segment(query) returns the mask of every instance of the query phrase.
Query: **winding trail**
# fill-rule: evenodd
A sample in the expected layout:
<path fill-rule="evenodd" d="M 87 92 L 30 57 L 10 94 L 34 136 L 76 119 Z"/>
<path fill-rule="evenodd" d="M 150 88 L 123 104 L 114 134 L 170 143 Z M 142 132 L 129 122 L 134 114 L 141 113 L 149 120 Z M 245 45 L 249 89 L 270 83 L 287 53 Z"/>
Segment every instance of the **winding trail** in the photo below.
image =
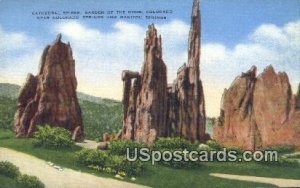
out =
<path fill-rule="evenodd" d="M 84 173 L 70 169 L 64 168 L 63 171 L 58 170 L 51 166 L 45 161 L 37 158 L 33 156 L 9 149 L 0 147 L 0 161 L 7 161 L 11 162 L 20 168 L 20 171 L 25 174 L 37 176 L 46 186 L 46 188 L 112 188 L 110 187 L 119 188 L 142 188 L 146 186 L 144 186 L 108 178 L 99 177 L 86 173 Z"/>
<path fill-rule="evenodd" d="M 262 177 L 250 176 L 235 175 L 227 174 L 215 173 L 211 173 L 210 176 L 212 176 L 226 179 L 237 180 L 255 182 L 259 183 L 263 183 L 272 184 L 281 187 L 300 187 L 300 180 L 289 179 L 273 178 Z"/>

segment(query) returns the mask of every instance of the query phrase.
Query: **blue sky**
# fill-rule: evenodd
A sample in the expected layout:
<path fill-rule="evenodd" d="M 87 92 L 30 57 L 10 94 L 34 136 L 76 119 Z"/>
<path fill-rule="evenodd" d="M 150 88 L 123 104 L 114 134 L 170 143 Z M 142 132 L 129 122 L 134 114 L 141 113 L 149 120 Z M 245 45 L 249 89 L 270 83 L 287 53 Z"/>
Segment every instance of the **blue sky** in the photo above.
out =
<path fill-rule="evenodd" d="M 122 93 L 122 83 L 120 79 L 121 71 L 125 69 L 140 70 L 143 60 L 143 40 L 148 24 L 154 23 L 162 35 L 164 60 L 168 67 L 168 81 L 172 82 L 176 75 L 177 70 L 187 58 L 187 46 L 192 0 L 73 0 L 0 0 L 0 82 L 7 82 L 21 84 L 25 81 L 26 74 L 30 72 L 36 74 L 40 56 L 44 47 L 53 41 L 58 33 L 63 33 L 63 41 L 70 41 L 76 63 L 76 73 L 79 84 L 78 90 L 94 95 L 110 98 L 121 99 Z M 201 77 L 204 83 L 207 105 L 207 111 L 210 116 L 218 116 L 221 96 L 224 88 L 229 86 L 233 79 L 243 71 L 247 71 L 252 65 L 256 65 L 260 71 L 269 64 L 273 65 L 277 71 L 286 71 L 289 75 L 294 91 L 300 80 L 300 0 L 201 0 L 202 26 L 202 38 Z M 113 20 L 109 19 L 99 20 L 69 20 L 61 21 L 53 20 L 41 21 L 32 16 L 32 11 L 62 11 L 113 10 L 166 10 L 173 10 L 166 20 Z"/>

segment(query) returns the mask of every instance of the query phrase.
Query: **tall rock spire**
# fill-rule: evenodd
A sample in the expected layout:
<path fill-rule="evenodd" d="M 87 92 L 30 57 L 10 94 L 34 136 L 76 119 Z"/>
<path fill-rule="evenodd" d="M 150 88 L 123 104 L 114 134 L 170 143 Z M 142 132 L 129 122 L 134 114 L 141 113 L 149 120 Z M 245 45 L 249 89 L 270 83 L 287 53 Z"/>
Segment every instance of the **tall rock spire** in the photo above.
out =
<path fill-rule="evenodd" d="M 188 42 L 188 64 L 183 66 L 179 69 L 177 74 L 177 78 L 175 82 L 174 92 L 176 97 L 170 100 L 177 100 L 169 103 L 172 104 L 177 104 L 177 106 L 171 106 L 174 112 L 170 114 L 178 114 L 177 120 L 167 122 L 174 122 L 168 126 L 173 128 L 178 135 L 192 141 L 201 140 L 207 139 L 205 132 L 205 122 L 206 118 L 204 96 L 203 90 L 202 83 L 200 79 L 200 47 L 201 34 L 200 17 L 200 9 L 199 0 L 195 0 L 193 6 L 191 19 L 192 17 L 191 25 Z"/>
<path fill-rule="evenodd" d="M 42 54 L 39 74 L 36 76 L 29 74 L 28 78 L 20 93 L 18 100 L 18 106 L 15 118 L 15 128 L 17 137 L 29 137 L 33 135 L 37 125 L 43 125 L 48 124 L 52 126 L 61 126 L 71 131 L 75 140 L 82 140 L 84 135 L 83 132 L 83 125 L 80 107 L 77 98 L 76 90 L 77 86 L 77 81 L 75 75 L 75 61 L 72 56 L 72 51 L 71 46 L 61 42 L 61 36 L 60 33 L 52 45 L 48 45 Z"/>

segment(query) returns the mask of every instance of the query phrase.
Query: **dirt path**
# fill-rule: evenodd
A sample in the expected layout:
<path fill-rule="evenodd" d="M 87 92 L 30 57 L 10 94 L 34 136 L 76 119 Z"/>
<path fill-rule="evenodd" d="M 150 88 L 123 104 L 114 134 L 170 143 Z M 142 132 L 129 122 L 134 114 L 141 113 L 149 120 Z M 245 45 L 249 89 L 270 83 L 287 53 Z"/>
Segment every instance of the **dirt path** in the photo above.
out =
<path fill-rule="evenodd" d="M 211 173 L 210 176 L 218 177 L 220 178 L 236 180 L 247 181 L 255 182 L 260 183 L 266 183 L 275 185 L 281 187 L 300 187 L 300 180 L 289 179 L 273 178 L 261 177 L 251 176 L 247 176 L 235 175 L 227 174 L 215 173 Z"/>
<path fill-rule="evenodd" d="M 9 149 L 4 148 L 0 147 L 0 161 L 6 160 L 11 162 L 20 168 L 20 172 L 36 176 L 45 184 L 47 188 L 88 188 L 86 187 L 95 188 L 109 188 L 113 187 L 120 188 L 140 188 L 145 186 L 143 186 L 131 183 L 120 181 L 108 178 L 99 177 L 89 174 L 69 169 L 63 169 L 63 171 L 60 171 L 51 166 L 45 161 L 29 155 Z"/>
<path fill-rule="evenodd" d="M 98 144 L 96 141 L 90 140 L 84 140 L 84 142 L 80 143 L 79 142 L 75 144 L 78 146 L 85 148 L 92 149 L 96 149 Z"/>

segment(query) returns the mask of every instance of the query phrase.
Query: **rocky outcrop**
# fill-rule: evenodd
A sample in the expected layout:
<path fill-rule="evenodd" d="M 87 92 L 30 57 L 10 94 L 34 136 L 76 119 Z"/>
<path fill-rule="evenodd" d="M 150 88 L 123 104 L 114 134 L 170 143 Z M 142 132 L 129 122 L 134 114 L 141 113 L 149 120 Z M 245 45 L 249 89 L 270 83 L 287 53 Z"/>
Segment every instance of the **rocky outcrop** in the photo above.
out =
<path fill-rule="evenodd" d="M 161 36 L 157 37 L 157 32 L 154 25 L 149 26 L 145 43 L 145 59 L 143 69 L 141 73 L 129 71 L 124 71 L 122 77 L 124 85 L 124 93 L 123 98 L 124 114 L 122 138 L 140 141 L 142 142 L 151 143 L 158 137 L 171 136 L 178 136 L 183 137 L 192 141 L 200 140 L 204 140 L 208 137 L 205 133 L 205 110 L 203 89 L 200 77 L 199 63 L 200 59 L 200 19 L 199 0 L 195 0 L 192 13 L 192 24 L 189 36 L 188 63 L 179 69 L 176 81 L 172 85 L 167 85 L 167 74 L 166 67 L 162 59 L 162 55 Z"/>
<path fill-rule="evenodd" d="M 122 137 L 128 139 L 136 140 L 141 142 L 152 143 L 159 136 L 164 136 L 166 133 L 166 112 L 167 83 L 166 66 L 162 59 L 162 54 L 161 37 L 157 35 L 157 31 L 154 25 L 150 25 L 148 29 L 144 47 L 144 52 L 145 54 L 144 65 L 140 75 L 138 72 L 124 71 L 122 77 L 124 84 L 123 108 L 124 114 L 124 125 Z"/>
<path fill-rule="evenodd" d="M 297 107 L 297 97 L 292 94 L 291 88 L 287 74 L 283 72 L 276 73 L 272 66 L 268 66 L 260 75 L 256 77 L 256 67 L 252 67 L 249 71 L 236 78 L 229 89 L 225 89 L 222 99 L 220 117 L 215 128 L 213 137 L 218 141 L 223 143 L 228 146 L 237 146 L 246 149 L 252 149 L 252 150 L 264 148 L 275 145 L 300 145 L 300 111 Z"/>
<path fill-rule="evenodd" d="M 81 114 L 81 110 L 78 102 L 76 93 L 77 83 L 75 75 L 75 62 L 72 55 L 72 50 L 70 44 L 61 43 L 61 35 L 59 35 L 54 43 L 46 47 L 42 55 L 39 74 L 36 76 L 29 74 L 25 84 L 21 90 L 18 100 L 18 104 L 17 111 L 15 115 L 15 129 L 17 137 L 31 137 L 36 130 L 36 126 L 48 124 L 52 126 L 60 126 L 72 131 L 74 140 L 82 140 L 84 136 L 83 124 Z"/>
<path fill-rule="evenodd" d="M 174 84 L 173 89 L 170 90 L 169 95 L 172 97 L 169 97 L 170 110 L 171 110 L 169 123 L 172 128 L 177 136 L 180 136 L 192 141 L 200 140 L 202 141 L 206 139 L 205 128 L 206 115 L 205 110 L 205 103 L 203 90 L 202 83 L 200 79 L 200 72 L 199 68 L 200 60 L 200 39 L 201 35 L 200 24 L 200 19 L 199 0 L 194 1 L 192 16 L 192 23 L 189 35 L 188 62 L 187 66 L 185 63 L 178 71 L 177 78 Z"/>

